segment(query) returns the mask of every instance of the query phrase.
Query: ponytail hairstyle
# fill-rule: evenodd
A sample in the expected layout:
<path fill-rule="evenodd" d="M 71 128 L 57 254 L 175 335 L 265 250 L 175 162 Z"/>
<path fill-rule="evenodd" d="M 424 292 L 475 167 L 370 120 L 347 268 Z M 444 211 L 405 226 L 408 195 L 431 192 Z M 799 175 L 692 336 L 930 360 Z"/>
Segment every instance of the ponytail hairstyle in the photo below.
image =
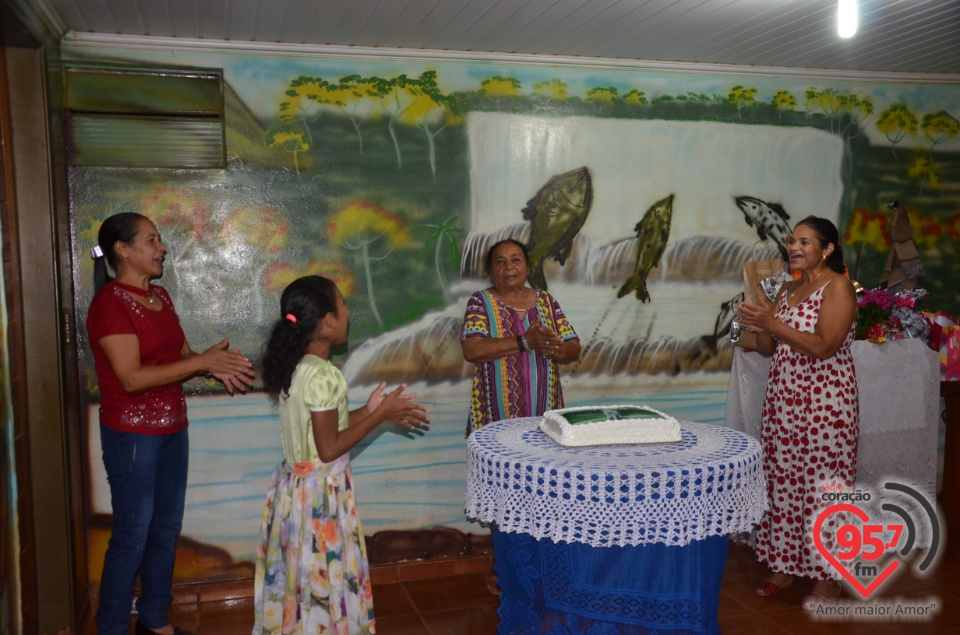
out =
<path fill-rule="evenodd" d="M 262 361 L 264 382 L 267 392 L 275 399 L 288 394 L 293 374 L 324 316 L 337 310 L 337 286 L 330 280 L 321 276 L 312 275 L 300 278 L 288 285 L 282 294 L 280 304 L 280 318 L 274 325 L 266 345 Z"/>
<path fill-rule="evenodd" d="M 841 246 L 839 233 L 837 227 L 829 219 L 813 216 L 811 215 L 800 221 L 797 226 L 803 225 L 808 227 L 817 235 L 821 249 L 825 249 L 827 245 L 832 244 L 834 248 L 833 252 L 826 258 L 825 265 L 835 272 L 843 274 L 847 271 L 844 259 L 843 251 Z"/>
<path fill-rule="evenodd" d="M 141 214 L 130 212 L 126 212 L 113 215 L 104 220 L 98 232 L 98 242 L 99 254 L 96 249 L 91 251 L 94 261 L 94 275 L 95 293 L 113 279 L 107 269 L 107 263 L 115 272 L 117 255 L 114 248 L 117 241 L 131 245 L 137 234 L 140 222 L 148 219 Z"/>

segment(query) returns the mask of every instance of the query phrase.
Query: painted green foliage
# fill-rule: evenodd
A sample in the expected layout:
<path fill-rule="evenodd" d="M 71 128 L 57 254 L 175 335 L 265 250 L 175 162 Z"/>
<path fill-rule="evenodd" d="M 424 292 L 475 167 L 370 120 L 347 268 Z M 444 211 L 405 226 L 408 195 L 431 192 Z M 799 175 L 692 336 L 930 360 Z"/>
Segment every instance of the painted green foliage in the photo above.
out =
<path fill-rule="evenodd" d="M 313 130 L 321 126 L 324 115 L 338 113 L 350 121 L 358 138 L 359 152 L 363 153 L 363 136 L 361 128 L 369 120 L 379 117 L 386 119 L 389 136 L 393 142 L 398 170 L 403 167 L 403 157 L 397 127 L 404 126 L 422 130 L 426 141 L 431 169 L 436 178 L 436 138 L 449 124 L 459 122 L 457 104 L 441 91 L 437 83 L 437 71 L 427 70 L 414 79 L 404 74 L 389 78 L 349 75 L 332 82 L 320 77 L 300 76 L 292 79 L 278 107 L 279 128 L 268 133 L 266 139 L 267 145 L 277 145 L 294 153 L 295 167 L 297 153 L 312 150 L 323 151 L 313 134 Z"/>
<path fill-rule="evenodd" d="M 900 102 L 891 105 L 880 113 L 877 122 L 877 129 L 884 134 L 891 144 L 891 149 L 896 160 L 896 146 L 907 136 L 913 136 L 917 135 L 918 125 L 917 118 L 908 104 Z"/>
<path fill-rule="evenodd" d="M 937 188 L 940 184 L 942 175 L 941 171 L 934 161 L 933 151 L 936 146 L 948 140 L 960 135 L 960 122 L 944 110 L 925 114 L 921 120 L 920 127 L 929 144 L 928 151 L 925 153 L 920 150 L 915 151 L 913 160 L 908 169 L 908 177 L 919 181 L 921 194 L 924 187 Z"/>
<path fill-rule="evenodd" d="M 921 123 L 921 128 L 927 138 L 930 142 L 930 149 L 939 144 L 949 139 L 956 137 L 960 134 L 960 121 L 945 111 L 941 110 L 934 113 L 929 113 L 924 115 Z"/>
<path fill-rule="evenodd" d="M 815 127 L 843 138 L 848 171 L 855 166 L 855 142 L 862 151 L 864 133 L 872 117 L 877 130 L 889 141 L 895 164 L 900 165 L 897 150 L 913 142 L 911 163 L 898 169 L 901 181 L 917 183 L 921 193 L 954 178 L 953 170 L 945 172 L 933 150 L 960 133 L 960 123 L 947 111 L 917 113 L 909 103 L 894 103 L 875 116 L 873 99 L 854 92 L 812 86 L 802 93 L 802 105 L 794 92 L 782 88 L 764 99 L 755 85 L 735 84 L 728 91 L 658 94 L 645 87 L 602 84 L 573 89 L 563 78 L 546 78 L 526 85 L 515 76 L 501 73 L 478 80 L 474 90 L 444 93 L 437 70 L 426 70 L 416 75 L 400 74 L 390 77 L 350 75 L 335 79 L 302 75 L 291 79 L 277 108 L 277 125 L 266 135 L 266 143 L 290 152 L 296 172 L 310 169 L 328 151 L 341 153 L 329 160 L 332 166 L 343 162 L 344 145 L 332 146 L 328 136 L 340 122 L 355 136 L 357 157 L 364 157 L 366 139 L 382 139 L 391 149 L 393 167 L 401 174 L 408 173 L 408 160 L 413 153 L 426 160 L 432 180 L 440 180 L 444 162 L 438 161 L 437 140 L 444 132 L 461 123 L 465 112 L 480 111 L 643 119 L 715 120 Z M 422 220 L 412 230 L 422 239 L 416 260 L 422 265 L 431 256 L 442 296 L 446 300 L 448 283 L 443 272 L 444 253 L 455 260 L 464 234 L 455 215 L 439 222 L 439 208 L 427 205 L 416 215 Z M 336 247 L 361 251 L 370 305 L 381 330 L 385 326 L 372 291 L 371 264 L 386 255 L 373 255 L 374 240 L 352 246 L 337 242 Z M 356 182 L 344 197 L 367 200 Z M 390 165 L 381 151 L 373 168 L 381 173 Z M 844 205 L 856 205 L 853 197 Z"/>
<path fill-rule="evenodd" d="M 305 136 L 303 131 L 296 129 L 289 125 L 284 125 L 272 130 L 268 131 L 265 137 L 265 142 L 268 147 L 278 147 L 292 154 L 293 158 L 294 166 L 298 173 L 300 170 L 298 157 L 299 153 L 304 152 L 310 149 L 310 144 L 306 141 Z"/>
<path fill-rule="evenodd" d="M 618 90 L 614 87 L 597 87 L 587 91 L 585 96 L 587 101 L 596 105 L 598 114 L 602 114 L 604 106 L 609 106 L 613 104 L 618 94 Z"/>
<path fill-rule="evenodd" d="M 785 90 L 779 90 L 774 96 L 772 100 L 772 105 L 778 109 L 780 119 L 782 116 L 784 111 L 792 111 L 796 109 L 797 101 L 793 94 Z"/>
<path fill-rule="evenodd" d="M 756 102 L 757 88 L 745 87 L 741 85 L 737 85 L 731 89 L 728 99 L 737 109 L 739 117 L 743 108 L 755 104 Z"/>
<path fill-rule="evenodd" d="M 367 201 L 350 201 L 336 211 L 328 223 L 328 236 L 333 245 L 361 253 L 369 305 L 381 331 L 384 331 L 384 321 L 379 312 L 375 295 L 371 263 L 387 259 L 394 247 L 406 244 L 409 240 L 409 227 L 404 219 L 389 212 L 381 206 Z M 390 246 L 386 252 L 375 256 L 373 250 L 380 243 L 386 243 Z"/>
<path fill-rule="evenodd" d="M 460 219 L 456 216 L 452 216 L 439 223 L 430 223 L 413 227 L 413 231 L 426 233 L 425 243 L 417 256 L 417 263 L 424 261 L 429 252 L 433 252 L 434 268 L 445 299 L 448 300 L 447 282 L 444 278 L 441 263 L 442 259 L 441 255 L 445 247 L 448 254 L 449 266 L 454 269 L 458 266 L 460 255 L 459 240 L 464 236 L 465 232 L 459 225 Z"/>
<path fill-rule="evenodd" d="M 501 96 L 515 96 L 519 95 L 522 84 L 517 78 L 506 76 L 494 76 L 481 81 L 481 88 L 485 95 L 491 98 L 495 98 Z"/>

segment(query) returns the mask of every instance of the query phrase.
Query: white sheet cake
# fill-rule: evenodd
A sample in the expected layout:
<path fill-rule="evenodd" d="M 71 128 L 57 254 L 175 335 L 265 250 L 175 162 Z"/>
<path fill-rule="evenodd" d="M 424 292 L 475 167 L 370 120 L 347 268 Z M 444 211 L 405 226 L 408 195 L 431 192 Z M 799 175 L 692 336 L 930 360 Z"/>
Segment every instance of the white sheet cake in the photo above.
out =
<path fill-rule="evenodd" d="M 662 412 L 645 406 L 625 405 L 607 406 L 575 407 L 546 411 L 539 425 L 541 430 L 559 444 L 566 446 L 575 446 L 674 442 L 682 440 L 678 420 Z"/>

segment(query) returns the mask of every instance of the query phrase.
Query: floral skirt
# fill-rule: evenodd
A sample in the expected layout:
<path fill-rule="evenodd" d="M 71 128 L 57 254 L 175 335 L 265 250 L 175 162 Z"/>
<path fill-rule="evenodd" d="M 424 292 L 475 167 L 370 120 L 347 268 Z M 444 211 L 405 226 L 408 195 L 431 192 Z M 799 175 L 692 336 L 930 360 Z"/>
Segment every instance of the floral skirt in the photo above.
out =
<path fill-rule="evenodd" d="M 330 633 L 340 635 L 375 633 L 372 588 L 362 528 L 357 513 L 348 454 L 332 463 L 313 462 L 291 464 L 281 463 L 274 472 L 267 494 L 258 544 L 255 577 L 255 616 L 254 635 Z"/>

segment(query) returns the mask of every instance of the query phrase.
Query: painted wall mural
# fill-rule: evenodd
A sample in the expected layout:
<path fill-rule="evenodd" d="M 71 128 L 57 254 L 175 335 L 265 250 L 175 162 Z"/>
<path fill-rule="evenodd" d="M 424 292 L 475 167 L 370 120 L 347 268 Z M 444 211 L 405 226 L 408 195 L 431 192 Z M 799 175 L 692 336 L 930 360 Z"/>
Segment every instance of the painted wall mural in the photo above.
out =
<path fill-rule="evenodd" d="M 19 508 L 19 489 L 16 468 L 15 435 L 11 383 L 8 330 L 9 318 L 6 301 L 6 279 L 0 274 L 0 475 L 2 482 L 0 491 L 0 572 L 0 631 L 11 633 L 20 632 L 21 610 L 20 548 L 19 531 L 20 525 Z"/>
<path fill-rule="evenodd" d="M 927 273 L 928 306 L 958 312 L 960 299 L 950 281 L 957 275 L 960 229 L 960 86 L 733 75 L 545 65 L 120 49 L 66 46 L 67 63 L 222 68 L 227 83 L 226 126 L 229 166 L 223 170 L 71 168 L 70 187 L 78 307 L 84 313 L 92 294 L 92 265 L 84 256 L 103 217 L 119 211 L 139 211 L 156 221 L 170 250 L 164 278 L 194 349 L 229 337 L 233 346 L 258 359 L 285 285 L 302 274 L 319 273 L 335 279 L 347 298 L 352 320 L 349 346 L 337 356 L 357 405 L 377 381 L 408 382 L 432 411 L 430 432 L 413 439 L 385 427 L 353 454 L 365 532 L 447 526 L 475 533 L 485 531 L 464 518 L 462 504 L 466 467 L 464 431 L 472 370 L 459 353 L 460 324 L 468 295 L 488 285 L 481 265 L 488 246 L 505 236 L 520 239 L 532 248 L 532 278 L 555 294 L 584 343 L 582 359 L 563 369 L 568 405 L 639 401 L 686 419 L 722 424 L 732 350 L 727 334 L 730 299 L 742 291 L 741 264 L 745 259 L 777 257 L 791 226 L 810 213 L 831 218 L 840 225 L 852 274 L 866 287 L 876 286 L 890 243 L 887 201 L 897 199 L 907 206 Z M 211 382 L 190 384 L 191 468 L 184 532 L 203 567 L 178 565 L 181 578 L 232 575 L 251 561 L 268 477 L 281 453 L 275 413 L 262 393 L 227 397 Z M 92 564 L 96 570 L 110 506 L 98 450 L 96 383 L 88 348 L 84 348 Z"/>

